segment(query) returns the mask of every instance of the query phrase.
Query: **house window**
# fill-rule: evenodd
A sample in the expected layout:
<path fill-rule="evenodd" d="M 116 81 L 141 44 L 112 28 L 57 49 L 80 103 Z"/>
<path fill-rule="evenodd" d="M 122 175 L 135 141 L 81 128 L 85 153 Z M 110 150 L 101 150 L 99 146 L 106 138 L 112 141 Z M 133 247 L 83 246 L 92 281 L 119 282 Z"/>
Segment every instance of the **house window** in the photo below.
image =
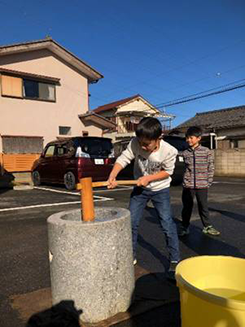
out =
<path fill-rule="evenodd" d="M 49 101 L 55 101 L 55 85 L 50 84 L 36 81 L 33 80 L 23 79 L 23 96 L 24 98 L 33 99 L 37 99 Z"/>
<path fill-rule="evenodd" d="M 24 78 L 5 75 L 1 75 L 1 92 L 2 96 L 15 97 L 22 98 L 39 100 L 46 101 L 56 101 L 55 84 L 52 84 Z"/>
<path fill-rule="evenodd" d="M 22 79 L 17 77 L 8 76 L 2 75 L 1 78 L 1 92 L 3 96 L 18 97 L 22 98 Z"/>
<path fill-rule="evenodd" d="M 59 135 L 71 135 L 71 127 L 67 126 L 59 126 Z"/>
<path fill-rule="evenodd" d="M 126 128 L 128 132 L 134 132 L 136 130 L 137 124 L 135 124 L 130 121 L 126 121 Z"/>
<path fill-rule="evenodd" d="M 43 137 L 38 137 L 32 136 L 34 137 L 28 136 L 8 136 L 2 135 L 2 139 L 3 153 L 22 154 L 28 154 L 33 153 L 33 154 L 37 153 L 41 153 L 43 149 Z"/>

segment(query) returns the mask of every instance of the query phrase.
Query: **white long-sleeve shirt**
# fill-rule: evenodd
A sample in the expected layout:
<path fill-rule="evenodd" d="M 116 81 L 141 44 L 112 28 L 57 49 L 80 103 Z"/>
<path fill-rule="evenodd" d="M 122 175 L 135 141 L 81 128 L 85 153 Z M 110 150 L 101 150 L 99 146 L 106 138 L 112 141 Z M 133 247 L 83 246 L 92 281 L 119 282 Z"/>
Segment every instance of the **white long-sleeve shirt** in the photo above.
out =
<path fill-rule="evenodd" d="M 129 164 L 135 158 L 134 165 L 134 178 L 137 179 L 143 176 L 154 174 L 159 172 L 163 170 L 172 176 L 175 166 L 176 157 L 178 152 L 177 149 L 172 146 L 168 143 L 160 139 L 160 145 L 158 150 L 150 153 L 142 149 L 139 143 L 137 138 L 133 138 L 127 147 L 117 159 L 116 162 L 120 164 L 123 168 Z M 153 191 L 158 191 L 165 188 L 169 187 L 172 180 L 170 176 L 168 178 L 156 181 L 153 181 L 145 187 Z"/>

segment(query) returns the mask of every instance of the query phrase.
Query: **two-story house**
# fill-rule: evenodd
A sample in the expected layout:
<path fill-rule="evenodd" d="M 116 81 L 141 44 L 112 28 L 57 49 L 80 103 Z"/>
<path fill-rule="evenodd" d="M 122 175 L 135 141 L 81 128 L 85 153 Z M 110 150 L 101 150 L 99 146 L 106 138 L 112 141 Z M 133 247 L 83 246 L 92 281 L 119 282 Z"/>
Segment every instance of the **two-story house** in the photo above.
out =
<path fill-rule="evenodd" d="M 158 118 L 162 121 L 163 129 L 168 130 L 171 128 L 171 122 L 174 117 L 173 115 L 161 112 L 154 106 L 144 99 L 141 95 L 138 94 L 133 96 L 100 106 L 83 116 L 85 118 L 88 120 L 96 119 L 95 118 L 101 116 L 115 124 L 115 127 L 109 128 L 104 131 L 104 135 L 111 138 L 115 141 L 120 140 L 131 137 L 135 135 L 135 129 L 141 118 L 149 116 Z"/>
<path fill-rule="evenodd" d="M 80 116 L 89 111 L 89 84 L 98 82 L 103 77 L 100 73 L 50 38 L 41 40 L 4 46 L 0 46 L 0 154 L 0 166 L 9 172 L 17 172 L 30 170 L 33 162 L 40 154 L 45 144 L 52 140 L 69 136 L 80 136 L 84 135 L 101 136 L 102 132 L 102 126 L 110 123 L 102 121 L 96 124 L 83 121 Z"/>

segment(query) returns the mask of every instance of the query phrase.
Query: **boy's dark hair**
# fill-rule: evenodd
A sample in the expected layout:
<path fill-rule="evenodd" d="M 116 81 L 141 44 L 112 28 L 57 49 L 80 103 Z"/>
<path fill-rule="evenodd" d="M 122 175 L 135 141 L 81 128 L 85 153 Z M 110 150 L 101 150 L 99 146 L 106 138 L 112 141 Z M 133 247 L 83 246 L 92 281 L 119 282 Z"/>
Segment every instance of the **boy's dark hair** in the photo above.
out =
<path fill-rule="evenodd" d="M 202 129 L 200 127 L 196 126 L 191 126 L 193 127 L 189 127 L 185 135 L 187 136 L 185 137 L 193 136 L 197 137 L 201 137 L 202 135 Z"/>
<path fill-rule="evenodd" d="M 156 140 L 161 136 L 162 132 L 162 126 L 159 120 L 155 118 L 151 117 L 146 117 L 142 119 L 141 120 L 137 126 L 136 131 L 136 136 L 141 139 Z"/>

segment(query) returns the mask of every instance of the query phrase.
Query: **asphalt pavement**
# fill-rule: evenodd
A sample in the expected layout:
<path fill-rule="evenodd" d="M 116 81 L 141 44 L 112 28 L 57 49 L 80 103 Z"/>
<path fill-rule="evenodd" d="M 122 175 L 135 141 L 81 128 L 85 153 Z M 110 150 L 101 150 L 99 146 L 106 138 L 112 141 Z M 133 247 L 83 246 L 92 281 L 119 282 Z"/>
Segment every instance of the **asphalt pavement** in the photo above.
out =
<path fill-rule="evenodd" d="M 47 229 L 47 218 L 53 213 L 81 207 L 79 193 L 66 191 L 62 186 L 44 185 L 39 188 L 28 190 L 20 190 L 0 189 L 0 247 L 0 326 L 9 327 L 24 327 L 30 316 L 51 306 Z M 171 327 L 180 327 L 180 307 L 177 288 L 166 281 L 165 274 L 168 264 L 165 242 L 155 211 L 149 202 L 142 218 L 139 231 L 138 262 L 136 268 L 137 286 L 136 293 L 139 305 L 126 316 L 114 320 L 109 325 L 120 327 L 152 326 Z M 228 255 L 245 258 L 245 180 L 232 178 L 216 178 L 210 190 L 209 197 L 209 209 L 213 224 L 222 234 L 218 237 L 213 237 L 202 234 L 202 226 L 195 206 L 191 222 L 190 235 L 179 240 L 182 259 L 198 255 Z M 121 187 L 115 190 L 100 189 L 94 192 L 95 206 L 127 207 L 131 190 L 131 187 Z M 171 186 L 171 200 L 174 219 L 179 223 L 181 208 L 181 186 Z"/>

